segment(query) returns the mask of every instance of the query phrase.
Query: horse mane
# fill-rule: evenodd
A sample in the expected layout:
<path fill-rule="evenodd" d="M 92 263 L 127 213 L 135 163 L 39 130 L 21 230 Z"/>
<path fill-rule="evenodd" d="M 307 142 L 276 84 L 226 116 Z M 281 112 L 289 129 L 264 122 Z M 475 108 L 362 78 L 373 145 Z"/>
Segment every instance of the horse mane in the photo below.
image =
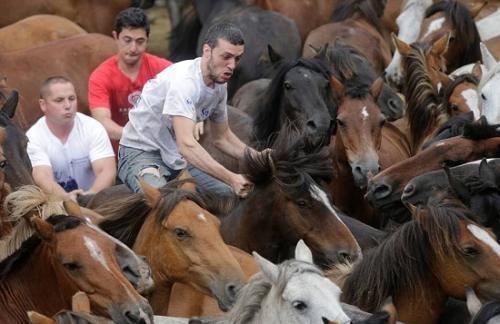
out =
<path fill-rule="evenodd" d="M 448 117 L 447 112 L 440 103 L 439 98 L 428 74 L 427 70 L 426 55 L 431 48 L 430 45 L 421 43 L 413 43 L 411 46 L 411 53 L 407 56 L 403 57 L 404 70 L 406 71 L 405 93 L 407 100 L 407 106 L 406 113 L 410 126 L 412 137 L 412 145 L 415 150 L 424 139 L 427 131 L 436 124 L 442 124 Z"/>
<path fill-rule="evenodd" d="M 451 117 L 448 121 L 441 126 L 434 137 L 422 145 L 422 150 L 426 149 L 439 141 L 453 137 L 463 135 L 465 126 L 466 125 L 474 123 L 474 115 L 472 111 L 469 111 L 456 116 Z"/>
<path fill-rule="evenodd" d="M 169 52 L 167 56 L 172 62 L 176 62 L 188 59 L 196 58 L 197 41 L 202 29 L 202 24 L 198 15 L 194 7 L 192 6 L 183 13 L 181 19 L 177 25 L 173 27 L 168 36 L 169 46 Z"/>
<path fill-rule="evenodd" d="M 248 178 L 257 186 L 264 186 L 271 181 L 276 181 L 282 188 L 292 189 L 312 184 L 314 181 L 319 182 L 323 181 L 328 182 L 333 178 L 334 171 L 328 149 L 320 144 L 312 146 L 308 144 L 304 136 L 291 125 L 285 125 L 272 144 L 272 152 L 270 156 L 265 155 L 253 156 L 248 148 L 245 152 L 244 158 L 247 168 Z"/>
<path fill-rule="evenodd" d="M 463 137 L 472 140 L 482 140 L 500 136 L 500 126 L 497 124 L 489 124 L 484 116 L 481 116 L 480 119 L 472 123 L 464 125 Z"/>
<path fill-rule="evenodd" d="M 202 319 L 202 323 L 225 323 L 242 324 L 251 322 L 256 314 L 260 311 L 262 302 L 273 286 L 263 274 L 260 272 L 250 278 L 249 282 L 238 292 L 238 296 L 235 304 L 228 313 L 224 314 L 221 318 L 206 321 Z M 324 276 L 320 269 L 313 264 L 291 259 L 284 262 L 278 265 L 279 273 L 278 278 L 278 282 L 275 286 L 277 290 L 277 295 L 281 295 L 291 277 L 296 275 L 300 275 L 304 273 L 313 273 Z"/>
<path fill-rule="evenodd" d="M 312 58 L 301 58 L 294 60 L 285 60 L 276 64 L 274 71 L 273 77 L 267 90 L 257 106 L 255 113 L 254 126 L 254 138 L 258 143 L 267 140 L 272 133 L 278 131 L 280 120 L 280 116 L 283 112 L 282 98 L 283 96 L 283 84 L 286 74 L 292 69 L 296 67 L 303 67 L 320 74 L 328 80 L 330 79 L 330 73 L 326 62 L 323 58 L 314 57 Z M 331 112 L 332 116 L 336 115 L 336 112 Z"/>
<path fill-rule="evenodd" d="M 481 40 L 474 20 L 470 12 L 465 5 L 455 0 L 450 0 L 448 1 L 440 1 L 430 6 L 425 13 L 425 18 L 428 18 L 438 12 L 443 12 L 448 20 L 451 21 L 453 27 L 456 31 L 456 33 L 462 40 L 460 44 L 463 51 L 459 56 L 459 60 L 456 65 L 452 70 L 467 64 L 479 61 L 481 60 L 480 43 Z"/>
<path fill-rule="evenodd" d="M 420 222 L 415 219 L 404 224 L 383 242 L 364 256 L 363 259 L 347 278 L 343 287 L 343 298 L 347 303 L 355 305 L 367 311 L 373 312 L 379 308 L 388 296 L 396 298 L 402 294 L 417 298 L 424 302 L 430 300 L 425 294 L 432 294 L 432 290 L 426 292 L 424 284 L 435 279 L 434 274 L 433 263 L 438 259 L 451 257 L 458 258 L 460 249 L 458 245 L 460 230 L 459 221 L 469 217 L 471 213 L 457 199 L 447 198 L 440 201 L 435 201 L 431 199 L 425 209 L 419 209 L 416 213 L 427 213 Z"/>
<path fill-rule="evenodd" d="M 332 74 L 334 74 L 345 87 L 345 94 L 349 97 L 363 99 L 370 94 L 370 90 L 372 83 L 376 77 L 375 71 L 369 62 L 354 48 L 350 46 L 336 42 L 333 47 L 328 47 L 326 55 L 332 66 Z"/>
<path fill-rule="evenodd" d="M 4 208 L 6 216 L 5 221 L 9 221 L 15 224 L 9 234 L 0 241 L 0 260 L 3 260 L 17 251 L 25 241 L 31 237 L 35 232 L 29 221 L 24 217 L 36 210 L 42 219 L 47 219 L 52 215 L 68 214 L 64 208 L 62 201 L 43 192 L 39 187 L 32 185 L 26 185 L 11 193 L 4 199 Z"/>
<path fill-rule="evenodd" d="M 143 193 L 134 193 L 108 202 L 96 208 L 95 212 L 105 216 L 105 220 L 99 223 L 99 227 L 103 230 L 121 241 L 130 247 L 133 245 L 142 226 L 147 216 L 152 210 Z M 191 200 L 201 207 L 206 209 L 204 200 L 200 194 L 196 192 L 180 189 L 179 186 L 186 182 L 193 182 L 192 178 L 187 180 L 175 180 L 170 182 L 165 186 L 160 189 L 161 199 L 156 216 L 157 223 L 160 224 L 166 219 L 178 203 L 185 199 Z"/>
<path fill-rule="evenodd" d="M 489 320 L 490 320 L 494 317 L 500 315 L 500 301 L 495 300 L 487 303 L 483 305 L 479 311 L 472 319 L 470 323 L 471 324 L 487 324 Z"/>
<path fill-rule="evenodd" d="M 29 237 L 22 242 L 16 251 L 7 256 L 3 256 L 0 260 L 0 279 L 4 279 L 8 274 L 25 261 L 42 241 L 42 239 L 33 232 L 30 237 Z M 64 214 L 60 215 L 52 215 L 45 220 L 53 225 L 56 233 L 77 227 L 85 221 L 77 217 Z"/>
<path fill-rule="evenodd" d="M 444 87 L 440 91 L 441 100 L 448 112 L 451 112 L 451 109 L 449 100 L 454 91 L 457 86 L 465 82 L 471 83 L 477 86 L 479 85 L 479 79 L 475 77 L 472 73 L 465 73 L 467 74 L 462 74 L 458 76 L 453 79 Z"/>
<path fill-rule="evenodd" d="M 341 22 L 347 19 L 352 18 L 356 14 L 360 15 L 367 20 L 369 24 L 373 26 L 375 29 L 381 33 L 382 28 L 380 20 L 383 14 L 385 7 L 385 1 L 363 0 L 342 0 L 335 8 L 331 16 L 331 22 Z"/>
<path fill-rule="evenodd" d="M 498 63 L 491 69 L 482 77 L 478 88 L 481 89 L 498 73 L 500 72 L 500 62 L 496 62 Z"/>

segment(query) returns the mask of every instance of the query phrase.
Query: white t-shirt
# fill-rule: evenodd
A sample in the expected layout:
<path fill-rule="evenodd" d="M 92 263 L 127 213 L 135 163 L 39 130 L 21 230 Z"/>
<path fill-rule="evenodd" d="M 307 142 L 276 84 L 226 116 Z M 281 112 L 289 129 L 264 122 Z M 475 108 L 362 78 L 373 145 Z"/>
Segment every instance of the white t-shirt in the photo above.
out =
<path fill-rule="evenodd" d="M 185 168 L 187 163 L 178 151 L 171 120 L 171 116 L 184 116 L 196 122 L 202 121 L 208 118 L 212 121 L 218 123 L 227 120 L 227 84 L 215 84 L 214 88 L 207 87 L 203 80 L 201 70 L 201 57 L 193 60 L 182 61 L 172 65 L 158 74 L 144 85 L 141 96 L 129 113 L 129 121 L 124 128 L 120 144 L 145 151 L 159 151 L 164 162 L 169 167 L 176 170 Z"/>
<path fill-rule="evenodd" d="M 114 157 L 114 153 L 108 136 L 103 126 L 96 120 L 81 113 L 77 113 L 74 121 L 74 125 L 69 135 L 67 140 L 64 144 L 51 132 L 46 123 L 46 118 L 42 117 L 28 130 L 26 134 L 29 140 L 27 148 L 27 151 L 33 167 L 45 165 L 51 167 L 53 171 L 55 179 L 58 183 L 66 182 L 72 178 L 77 182 L 79 188 L 86 191 L 91 187 L 95 180 L 95 176 L 93 172 L 91 163 L 102 158 Z"/>

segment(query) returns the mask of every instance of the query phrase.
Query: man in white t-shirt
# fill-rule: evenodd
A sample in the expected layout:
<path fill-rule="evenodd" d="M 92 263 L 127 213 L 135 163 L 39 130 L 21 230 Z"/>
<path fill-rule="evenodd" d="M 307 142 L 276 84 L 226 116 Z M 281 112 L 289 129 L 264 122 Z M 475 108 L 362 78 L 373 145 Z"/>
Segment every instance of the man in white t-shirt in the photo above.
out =
<path fill-rule="evenodd" d="M 77 112 L 77 99 L 74 87 L 70 80 L 61 76 L 53 76 L 44 81 L 40 90 L 39 105 L 45 116 L 40 118 L 26 133 L 29 140 L 27 151 L 33 167 L 32 173 L 35 183 L 45 191 L 63 198 L 75 200 L 78 194 L 91 194 L 113 185 L 116 175 L 116 168 L 113 150 L 108 136 L 102 125 L 95 119 Z"/>
<path fill-rule="evenodd" d="M 247 146 L 236 137 L 229 127 L 227 117 L 227 82 L 231 77 L 244 51 L 244 41 L 241 31 L 233 25 L 226 23 L 221 23 L 208 28 L 202 49 L 202 56 L 193 60 L 182 61 L 172 65 L 147 82 L 138 101 L 129 113 L 129 121 L 124 128 L 119 151 L 118 174 L 121 180 L 135 191 L 139 191 L 137 177 L 158 188 L 162 186 L 175 177 L 185 167 L 196 180 L 198 185 L 219 195 L 234 193 L 241 197 L 245 197 L 254 185 L 242 175 L 231 172 L 214 160 L 195 138 L 195 124 L 208 119 L 213 132 L 215 145 L 229 155 L 242 159 Z M 252 154 L 257 153 L 251 149 Z"/>

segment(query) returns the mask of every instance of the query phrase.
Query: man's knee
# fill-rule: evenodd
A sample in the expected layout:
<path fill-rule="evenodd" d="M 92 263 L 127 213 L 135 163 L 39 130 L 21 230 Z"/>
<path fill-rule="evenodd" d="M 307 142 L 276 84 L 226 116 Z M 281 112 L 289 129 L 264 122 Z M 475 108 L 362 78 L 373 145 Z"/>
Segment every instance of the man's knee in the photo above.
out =
<path fill-rule="evenodd" d="M 164 175 L 161 174 L 159 168 L 154 166 L 150 166 L 143 169 L 138 173 L 136 178 L 135 180 L 137 189 L 134 188 L 135 193 L 136 192 L 140 191 L 139 182 L 140 180 L 143 181 L 156 188 L 160 188 L 166 185 L 167 184 L 167 180 Z"/>

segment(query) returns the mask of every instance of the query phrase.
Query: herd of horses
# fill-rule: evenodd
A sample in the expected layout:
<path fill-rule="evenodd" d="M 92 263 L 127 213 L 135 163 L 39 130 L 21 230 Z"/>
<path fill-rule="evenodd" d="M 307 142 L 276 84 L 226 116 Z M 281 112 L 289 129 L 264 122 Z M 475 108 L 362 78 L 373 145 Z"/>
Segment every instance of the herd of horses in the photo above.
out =
<path fill-rule="evenodd" d="M 245 36 L 245 53 L 229 86 L 228 118 L 233 131 L 250 146 L 267 152 L 257 158 L 247 152 L 242 160 L 235 160 L 214 148 L 209 127 L 199 142 L 225 167 L 245 174 L 256 186 L 246 199 L 217 197 L 199 188 L 186 172 L 160 189 L 141 182 L 141 193 L 132 193 L 122 184 L 79 199 L 79 203 L 60 201 L 33 185 L 24 131 L 41 116 L 37 101 L 39 83 L 49 75 L 65 74 L 75 82 L 80 110 L 86 111 L 87 78 L 95 66 L 116 51 L 109 30 L 116 12 L 130 5 L 151 6 L 151 1 L 67 1 L 21 2 L 3 1 L 0 34 L 0 198 L 4 207 L 0 212 L 0 323 L 152 323 L 157 315 L 191 318 L 191 323 L 350 323 L 493 323 L 500 312 L 500 128 L 500 64 L 499 37 L 489 23 L 500 11 L 499 1 L 351 0 L 282 1 L 278 0 L 195 0 L 182 2 L 182 18 L 170 33 L 170 60 L 195 58 L 207 28 L 214 22 L 228 21 L 240 26 Z"/>

